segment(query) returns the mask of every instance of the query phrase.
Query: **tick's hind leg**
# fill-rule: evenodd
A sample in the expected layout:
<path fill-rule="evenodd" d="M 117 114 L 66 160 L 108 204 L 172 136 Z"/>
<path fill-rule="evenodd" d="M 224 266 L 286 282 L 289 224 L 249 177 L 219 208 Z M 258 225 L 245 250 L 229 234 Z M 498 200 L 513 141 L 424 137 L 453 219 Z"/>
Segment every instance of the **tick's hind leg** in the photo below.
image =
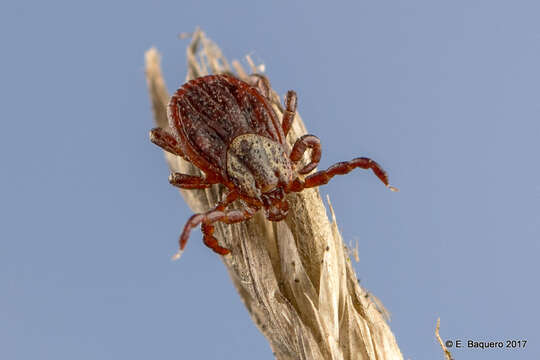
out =
<path fill-rule="evenodd" d="M 304 135 L 297 140 L 294 145 L 289 157 L 292 162 L 296 164 L 300 160 L 307 149 L 310 148 L 311 150 L 311 159 L 310 163 L 297 172 L 301 174 L 306 174 L 312 171 L 318 164 L 320 160 L 321 156 L 321 147 L 320 140 L 316 136 L 312 135 Z"/>
<path fill-rule="evenodd" d="M 261 74 L 254 73 L 250 75 L 249 74 L 248 82 L 250 85 L 258 89 L 261 94 L 265 97 L 270 100 L 272 99 L 270 82 L 266 76 Z"/>
<path fill-rule="evenodd" d="M 150 131 L 150 141 L 168 152 L 178 156 L 183 157 L 184 155 L 176 138 L 166 130 L 161 128 L 155 128 Z M 180 173 L 172 173 L 169 177 L 169 182 L 174 186 L 184 189 L 206 189 L 217 182 L 198 176 L 189 175 Z"/>
<path fill-rule="evenodd" d="M 282 121 L 282 129 L 286 137 L 290 129 L 295 116 L 297 104 L 297 96 L 295 92 L 291 90 L 289 90 L 286 95 L 284 102 L 283 116 Z M 261 94 L 268 99 L 272 101 L 273 99 L 270 83 L 268 79 L 265 75 L 259 74 L 251 74 L 249 77 L 248 82 L 250 85 L 258 89 Z"/>
<path fill-rule="evenodd" d="M 297 96 L 295 92 L 291 90 L 289 90 L 286 95 L 284 102 L 285 107 L 282 120 L 282 128 L 286 137 L 290 129 L 296 113 L 297 103 Z"/>
<path fill-rule="evenodd" d="M 290 184 L 290 191 L 300 191 L 305 188 L 310 188 L 326 184 L 336 175 L 344 175 L 356 168 L 371 169 L 378 178 L 392 191 L 398 191 L 398 189 L 389 185 L 387 175 L 380 165 L 371 159 L 362 157 L 354 159 L 348 162 L 340 162 L 331 166 L 326 170 L 317 172 L 306 177 L 304 181 L 297 179 Z"/>
<path fill-rule="evenodd" d="M 150 138 L 151 142 L 160 147 L 164 150 L 175 155 L 183 157 L 184 155 L 180 147 L 178 142 L 173 135 L 166 130 L 162 128 L 155 128 L 150 131 Z"/>

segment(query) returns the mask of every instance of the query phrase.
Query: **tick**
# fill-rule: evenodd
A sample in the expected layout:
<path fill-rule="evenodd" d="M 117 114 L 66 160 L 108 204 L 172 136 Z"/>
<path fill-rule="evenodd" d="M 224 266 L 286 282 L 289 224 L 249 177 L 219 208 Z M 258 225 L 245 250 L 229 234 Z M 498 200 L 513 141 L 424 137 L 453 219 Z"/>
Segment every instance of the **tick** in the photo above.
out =
<path fill-rule="evenodd" d="M 209 75 L 192 80 L 180 87 L 171 98 L 168 107 L 169 129 L 156 128 L 150 131 L 150 140 L 166 151 L 181 157 L 190 162 L 203 172 L 205 176 L 195 176 L 179 173 L 170 174 L 169 183 L 183 189 L 204 189 L 216 184 L 223 184 L 227 189 L 226 195 L 214 208 L 204 213 L 193 214 L 187 222 L 179 239 L 179 250 L 174 258 L 179 258 L 186 245 L 191 229 L 201 224 L 204 244 L 220 255 L 227 255 L 231 251 L 221 246 L 213 235 L 215 222 L 230 224 L 249 220 L 260 208 L 264 209 L 266 218 L 271 221 L 282 221 L 287 215 L 289 207 L 285 194 L 325 184 L 334 176 L 346 174 L 356 168 L 371 169 L 382 182 L 393 191 L 398 190 L 389 185 L 387 174 L 376 162 L 368 158 L 360 157 L 347 162 L 339 162 L 322 171 L 308 175 L 319 163 L 321 156 L 321 142 L 315 135 L 305 135 L 297 139 L 289 152 L 285 140 L 295 116 L 297 97 L 295 91 L 288 91 L 284 103 L 284 111 L 281 121 L 271 106 L 269 98 L 270 88 L 267 78 L 259 75 L 251 75 L 249 84 L 229 75 Z M 243 209 L 227 209 L 228 205 L 237 200 L 243 201 Z M 302 167 L 300 161 L 303 155 L 310 148 L 310 162 Z"/>

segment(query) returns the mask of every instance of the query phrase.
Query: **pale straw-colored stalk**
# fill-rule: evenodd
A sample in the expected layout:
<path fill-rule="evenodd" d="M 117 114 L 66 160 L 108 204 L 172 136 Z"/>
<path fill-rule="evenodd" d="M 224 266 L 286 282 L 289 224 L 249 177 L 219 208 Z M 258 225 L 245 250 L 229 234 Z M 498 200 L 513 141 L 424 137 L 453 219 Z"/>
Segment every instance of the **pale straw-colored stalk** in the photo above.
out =
<path fill-rule="evenodd" d="M 350 262 L 349 255 L 340 235 L 332 208 L 330 221 L 317 188 L 287 195 L 291 208 L 285 222 L 268 222 L 260 210 L 250 221 L 232 225 L 219 224 L 216 228 L 216 238 L 232 252 L 222 258 L 233 282 L 252 319 L 267 339 L 277 359 L 403 359 L 386 319 L 383 307 L 373 296 L 360 287 Z M 185 81 L 211 73 L 233 72 L 244 80 L 248 74 L 236 60 L 229 64 L 218 47 L 197 28 L 187 49 L 188 72 Z M 154 49 L 146 51 L 146 76 L 156 124 L 167 129 L 166 105 L 170 99 L 161 74 L 159 53 Z M 181 190 L 183 197 L 194 212 L 208 211 L 220 200 L 224 189 L 218 185 L 206 190 Z M 188 162 L 176 156 L 164 153 L 171 171 L 198 175 L 200 171 Z M 290 145 L 300 136 L 306 133 L 306 129 L 298 113 L 287 139 Z M 282 112 L 279 96 L 273 92 L 273 106 L 280 117 Z M 250 72 L 264 70 L 249 59 Z M 192 242 L 187 247 L 198 245 Z M 177 80 L 178 87 L 183 81 Z"/>
<path fill-rule="evenodd" d="M 440 318 L 437 319 L 437 320 L 435 333 L 437 341 L 438 341 L 445 356 L 445 359 L 448 360 L 454 360 L 450 352 L 445 345 L 445 344 L 440 336 L 439 332 L 440 328 Z"/>

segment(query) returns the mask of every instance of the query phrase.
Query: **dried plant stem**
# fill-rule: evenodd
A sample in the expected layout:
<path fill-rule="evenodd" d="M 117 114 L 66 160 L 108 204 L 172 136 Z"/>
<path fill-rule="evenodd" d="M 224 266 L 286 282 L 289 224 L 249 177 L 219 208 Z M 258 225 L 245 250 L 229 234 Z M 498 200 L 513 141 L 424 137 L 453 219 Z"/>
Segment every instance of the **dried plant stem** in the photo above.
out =
<path fill-rule="evenodd" d="M 440 318 L 438 318 L 437 321 L 435 334 L 438 341 L 445 355 L 445 359 L 448 360 L 454 360 L 450 352 L 445 345 L 439 333 L 440 327 Z"/>
<path fill-rule="evenodd" d="M 267 339 L 277 359 L 403 359 L 400 351 L 383 314 L 382 305 L 359 286 L 337 226 L 332 208 L 332 222 L 328 219 L 324 205 L 317 189 L 307 189 L 302 192 L 288 195 L 290 210 L 286 221 L 274 223 L 267 221 L 260 212 L 250 221 L 238 224 L 216 226 L 216 236 L 232 253 L 222 258 L 231 278 L 252 318 Z M 217 46 L 198 29 L 192 36 L 192 40 L 187 49 L 188 69 L 187 80 L 212 73 L 234 72 Z M 161 73 L 159 55 L 155 48 L 146 52 L 146 75 L 156 124 L 165 129 L 168 125 L 165 108 L 169 99 Z M 193 211 L 200 212 L 210 209 L 222 198 L 223 186 L 215 186 L 209 189 L 181 191 L 184 198 Z M 193 174 L 198 174 L 199 170 L 181 158 L 165 153 L 171 171 Z M 287 139 L 290 143 L 307 132 L 298 114 Z M 233 61 L 232 66 L 239 78 L 245 79 L 247 73 L 237 61 Z M 272 92 L 274 108 L 279 115 L 283 110 L 277 95 Z M 250 61 L 251 72 L 259 70 Z"/>

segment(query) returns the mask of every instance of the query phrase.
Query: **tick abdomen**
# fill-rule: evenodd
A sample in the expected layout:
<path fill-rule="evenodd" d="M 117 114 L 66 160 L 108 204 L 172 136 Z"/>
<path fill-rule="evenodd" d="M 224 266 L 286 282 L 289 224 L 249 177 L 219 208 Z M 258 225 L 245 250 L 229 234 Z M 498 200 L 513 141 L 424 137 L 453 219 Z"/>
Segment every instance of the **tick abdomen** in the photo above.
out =
<path fill-rule="evenodd" d="M 292 166 L 281 144 L 261 135 L 253 134 L 244 134 L 236 137 L 229 145 L 227 152 L 227 174 L 229 178 L 242 192 L 251 197 L 259 198 L 262 193 L 266 193 L 272 190 L 281 184 L 287 184 L 292 179 Z"/>

